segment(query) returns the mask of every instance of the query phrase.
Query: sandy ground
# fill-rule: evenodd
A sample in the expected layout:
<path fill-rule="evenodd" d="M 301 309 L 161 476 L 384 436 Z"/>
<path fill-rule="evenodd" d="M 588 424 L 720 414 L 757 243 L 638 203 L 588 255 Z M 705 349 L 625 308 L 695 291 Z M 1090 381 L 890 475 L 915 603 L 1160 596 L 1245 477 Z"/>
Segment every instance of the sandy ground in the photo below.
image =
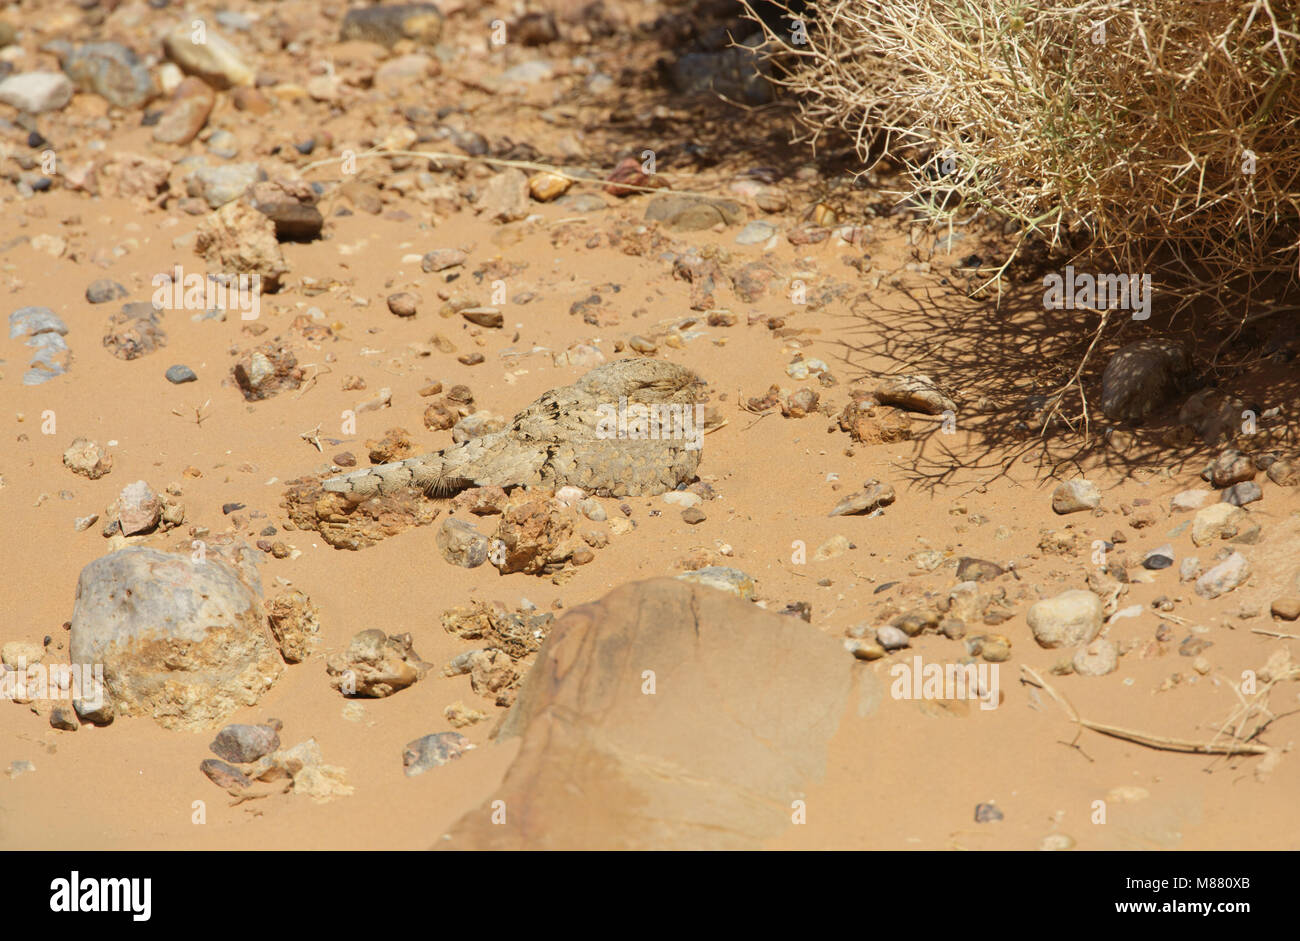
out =
<path fill-rule="evenodd" d="M 587 215 L 536 202 L 530 219 L 502 226 L 477 215 L 466 198 L 443 214 L 389 189 L 383 215 L 326 213 L 325 239 L 286 246 L 287 288 L 262 300 L 266 335 L 252 338 L 237 315 L 195 322 L 188 311 L 166 312 L 167 347 L 130 362 L 114 358 L 100 343 L 116 303 L 90 306 L 83 293 L 94 278 L 112 278 L 146 301 L 154 273 L 205 267 L 183 240 L 202 216 L 56 188 L 26 200 L 2 183 L 0 278 L 8 308 L 45 305 L 66 321 L 73 362 L 67 374 L 35 387 L 21 385 L 26 351 L 19 340 L 0 339 L 0 477 L 2 639 L 65 646 L 79 570 L 110 550 L 97 525 L 76 533 L 74 518 L 104 511 L 128 482 L 180 486 L 185 526 L 131 541 L 183 551 L 195 526 L 256 541 L 265 525 L 283 526 L 283 484 L 347 449 L 365 463 L 364 441 L 400 425 L 430 451 L 451 444 L 450 433 L 425 431 L 419 389 L 432 381 L 468 384 L 479 407 L 507 416 L 583 370 L 553 365 L 552 354 L 580 341 L 606 350 L 636 334 L 655 337 L 690 315 L 690 289 L 658 255 L 692 246 L 730 254 L 729 268 L 764 259 L 781 274 L 752 304 L 720 285 L 715 303 L 737 315 L 735 326 L 692 325 L 695 337 L 655 353 L 698 371 L 727 424 L 707 436 L 699 475 L 719 493 L 694 527 L 660 498 L 628 498 L 637 526 L 562 580 L 448 566 L 434 545 L 436 526 L 410 530 L 357 553 L 332 549 L 311 531 L 281 531 L 296 558 L 265 558 L 263 583 L 302 588 L 321 609 L 321 649 L 231 722 L 280 718 L 287 745 L 314 736 L 328 762 L 346 768 L 353 795 L 320 805 L 292 794 L 236 804 L 197 771 L 212 733 L 170 732 L 143 718 L 56 732 L 41 705 L 0 703 L 0 768 L 28 759 L 36 770 L 0 780 L 0 846 L 7 848 L 422 848 L 494 791 L 518 744 L 489 742 L 499 709 L 472 694 L 468 678 L 433 675 L 393 697 L 365 702 L 361 721 L 348 720 L 323 664 L 363 628 L 412 634 L 421 657 L 440 665 L 469 647 L 439 625 L 443 609 L 477 599 L 571 608 L 630 580 L 679 572 L 700 553 L 753 575 L 766 607 L 809 602 L 812 627 L 838 638 L 888 601 L 950 586 L 950 570 L 920 571 L 917 550 L 1015 563 L 1018 578 L 1003 578 L 1016 614 L 994 630 L 1012 641 L 1012 659 L 1000 665 L 1001 706 L 892 699 L 888 668 L 917 654 L 939 662 L 963 655 L 961 642 L 926 634 L 889 659 L 854 665 L 881 678 L 883 702 L 852 705 L 834 739 L 823 779 L 808 786 L 808 820 L 773 843 L 776 848 L 1027 849 L 1063 833 L 1080 849 L 1295 848 L 1300 763 L 1287 753 L 1264 775 L 1259 758 L 1175 754 L 1077 729 L 1045 694 L 1019 682 L 1022 665 L 1047 675 L 1062 654 L 1036 646 L 1023 613 L 1037 598 L 1084 586 L 1092 541 L 1126 531 L 1129 558 L 1169 541 L 1181 557 L 1194 550 L 1169 497 L 1196 486 L 1208 449 L 1133 448 L 1126 454 L 1063 429 L 1043 442 L 1012 430 L 1026 394 L 1051 391 L 1069 375 L 1089 326 L 1045 319 L 1033 284 L 1010 284 L 1003 306 L 972 298 L 950 269 L 983 238 L 975 229 L 952 255 L 919 253 L 905 218 L 872 218 L 869 243 L 735 245 L 737 229 L 665 234 L 665 246 L 631 255 L 607 235 L 640 227 L 649 196 L 603 197 L 610 207 Z M 789 210 L 761 217 L 785 233 L 819 200 L 835 198 L 849 221 L 888 199 L 871 190 L 829 190 L 835 167 L 793 176 L 808 153 L 776 146 L 718 104 L 660 101 L 674 116 L 629 130 L 617 118 L 648 118 L 655 97 L 621 79 L 602 97 L 579 90 L 580 72 L 510 95 L 431 78 L 390 100 L 360 93 L 343 109 L 283 96 L 279 114 L 254 119 L 221 96 L 208 126 L 232 130 L 246 150 L 236 160 L 262 159 L 266 143 L 331 131 L 337 144 L 312 155 L 325 158 L 397 121 L 402 103 L 459 104 L 467 127 L 555 154 L 566 136 L 582 141 L 585 165 L 607 173 L 636 139 L 665 151 L 729 126 L 737 138 L 708 169 L 666 160 L 675 189 L 726 193 L 733 176 L 761 163 L 741 140 L 784 153 Z M 1240 703 L 1232 685 L 1290 641 L 1254 631 L 1296 632 L 1268 616 L 1270 601 L 1289 590 L 1300 553 L 1300 491 L 1263 483 L 1265 499 L 1250 508 L 1265 537 L 1245 550 L 1255 570 L 1249 583 L 1214 602 L 1198 598 L 1172 567 L 1131 585 L 1120 606 L 1141 605 L 1142 614 L 1114 622 L 1110 638 L 1133 647 L 1107 677 L 1050 676 L 1083 717 L 1156 735 L 1207 742 Z M 950 435 L 936 417 L 913 415 L 912 441 L 857 445 L 834 422 L 853 390 L 894 372 L 924 372 L 990 408 L 961 412 Z M 580 53 L 619 79 L 632 52 L 621 40 L 484 53 L 481 33 L 491 7 L 451 15 L 443 41 L 460 57 L 443 71 L 471 79 L 538 56 L 570 69 Z M 233 354 L 275 336 L 289 341 L 315 381 L 262 402 L 245 403 L 231 377 Z M 505 330 L 485 330 L 438 314 L 438 289 L 488 291 L 466 275 L 494 259 L 526 266 L 507 279 L 511 296 L 533 291 L 530 304 L 504 304 Z M 400 754 L 407 741 L 448 727 L 442 709 L 460 699 L 491 717 L 462 731 L 479 747 L 434 773 L 404 778 Z M 52 61 L 35 48 L 61 31 L 82 41 L 93 35 L 71 3 L 21 7 L 27 29 L 16 72 Z M 798 420 L 739 407 L 771 386 L 816 388 L 825 410 Z M 1059 478 L 1084 474 L 1102 488 L 1104 515 L 1056 516 L 1050 496 Z M 893 484 L 899 499 L 878 518 L 826 516 L 837 501 L 871 477 Z M 81 93 L 65 111 L 41 118 L 41 133 L 78 151 L 77 131 L 103 104 Z M 111 474 L 90 482 L 63 467 L 62 452 L 80 435 L 109 447 Z M 204 147 L 162 148 L 129 112 L 103 135 L 108 147 L 180 157 Z M 1297 685 L 1275 688 L 1264 743 L 1286 749 L 1296 732 Z M 471 252 L 458 284 L 403 258 L 448 246 Z M 262 52 L 236 34 L 258 65 L 288 81 L 312 58 Z M 391 408 L 360 414 L 355 436 L 340 433 L 340 414 L 384 386 L 392 390 Z M 845 288 L 825 304 L 792 305 L 787 282 L 801 271 L 811 284 Z M 798 354 L 828 363 L 835 385 L 793 381 L 784 370 Z M 316 305 L 337 336 L 312 344 L 289 324 Z M 1192 624 L 1208 627 L 1203 676 L 1177 649 Z M 1079 532 L 1080 552 L 1053 556 L 1038 550 L 1042 529 Z M 1176 636 L 1156 650 L 1154 600 L 1175 598 Z M 616 322 L 593 327 L 569 308 L 595 290 Z M 397 290 L 417 290 L 425 303 L 409 320 L 390 315 L 383 298 Z M 330 50 L 340 8 L 306 31 L 310 50 Z M 826 562 L 811 561 L 814 549 L 841 533 L 857 548 Z M 1119 507 L 1149 500 L 1157 521 L 1137 531 Z M 343 290 L 307 297 L 302 277 L 343 281 Z M 199 381 L 172 386 L 162 374 L 173 363 L 190 365 Z M 28 241 L 41 233 L 68 240 L 57 259 Z M 976 825 L 974 807 L 993 801 L 1005 819 Z M 364 175 L 381 183 L 395 170 L 371 160 Z M 462 189 L 490 171 L 443 174 Z M 429 349 L 433 333 L 450 337 L 458 354 Z M 320 426 L 323 455 L 299 436 Z M 307 180 L 337 181 L 336 167 L 320 167 Z M 1108 798 L 1106 825 L 1094 823 L 1095 801 Z M 346 376 L 364 378 L 366 391 L 342 389 Z M 467 350 L 484 354 L 480 366 L 457 362 Z M 869 253 L 865 274 L 844 262 Z M 26 131 L 5 132 L 14 152 Z M 1267 375 L 1241 379 L 1267 391 Z M 802 542 L 810 562 L 791 561 Z"/>

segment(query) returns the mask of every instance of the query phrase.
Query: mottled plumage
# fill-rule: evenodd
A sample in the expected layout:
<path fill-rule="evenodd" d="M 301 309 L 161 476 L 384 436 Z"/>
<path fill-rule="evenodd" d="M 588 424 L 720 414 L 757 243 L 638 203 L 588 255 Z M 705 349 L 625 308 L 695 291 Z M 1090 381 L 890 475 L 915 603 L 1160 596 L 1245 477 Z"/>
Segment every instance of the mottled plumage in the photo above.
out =
<path fill-rule="evenodd" d="M 698 424 L 700 381 L 685 367 L 657 359 L 638 358 L 611 362 L 592 370 L 572 385 L 550 390 L 514 417 L 506 428 L 424 456 L 376 466 L 326 480 L 323 489 L 363 498 L 411 486 L 433 497 L 446 497 L 472 486 L 536 486 L 551 489 L 572 485 L 594 492 L 616 496 L 655 495 L 694 478 L 701 454 L 699 444 L 703 429 Z M 657 439 L 630 437 L 618 431 L 625 426 L 610 423 L 610 417 L 621 405 L 635 412 L 635 406 L 676 406 L 687 432 Z"/>

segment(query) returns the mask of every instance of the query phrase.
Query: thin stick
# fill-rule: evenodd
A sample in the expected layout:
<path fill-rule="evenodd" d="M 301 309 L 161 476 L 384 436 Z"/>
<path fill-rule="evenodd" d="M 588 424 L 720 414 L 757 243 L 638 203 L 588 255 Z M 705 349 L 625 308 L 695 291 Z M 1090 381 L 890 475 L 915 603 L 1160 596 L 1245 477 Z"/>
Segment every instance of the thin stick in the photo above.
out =
<path fill-rule="evenodd" d="M 1186 753 L 1230 755 L 1241 754 L 1268 754 L 1269 748 L 1263 745 L 1239 743 L 1231 744 L 1218 744 L 1171 738 L 1099 723 L 1082 718 L 1069 701 L 1030 667 L 1022 664 L 1021 669 L 1031 682 L 1049 694 L 1076 724 L 1099 733 L 1156 749 Z"/>
<path fill-rule="evenodd" d="M 1252 629 L 1251 633 L 1259 634 L 1282 639 L 1300 639 L 1300 635 L 1279 632 L 1275 632 L 1262 629 Z"/>

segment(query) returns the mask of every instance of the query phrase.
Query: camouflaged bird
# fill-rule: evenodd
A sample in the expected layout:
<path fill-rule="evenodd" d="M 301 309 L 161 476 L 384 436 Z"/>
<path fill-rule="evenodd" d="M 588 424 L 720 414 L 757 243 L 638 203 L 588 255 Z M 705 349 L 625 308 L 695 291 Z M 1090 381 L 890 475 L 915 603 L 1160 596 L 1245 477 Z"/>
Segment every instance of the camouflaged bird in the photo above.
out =
<path fill-rule="evenodd" d="M 506 428 L 427 455 L 377 466 L 324 480 L 323 489 L 361 499 L 406 488 L 418 489 L 431 497 L 447 497 L 474 486 L 526 486 L 553 489 L 571 485 L 599 495 L 620 496 L 658 495 L 693 479 L 701 457 L 704 408 L 700 403 L 701 381 L 689 369 L 659 359 L 637 358 L 612 362 L 593 369 L 572 385 L 548 391 L 513 418 Z"/>

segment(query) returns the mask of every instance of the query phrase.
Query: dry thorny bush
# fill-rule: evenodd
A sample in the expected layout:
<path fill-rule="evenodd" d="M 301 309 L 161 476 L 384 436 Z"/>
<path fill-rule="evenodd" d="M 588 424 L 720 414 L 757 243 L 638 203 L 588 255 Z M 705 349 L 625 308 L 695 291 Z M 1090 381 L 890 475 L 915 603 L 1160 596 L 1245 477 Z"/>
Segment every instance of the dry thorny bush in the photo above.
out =
<path fill-rule="evenodd" d="M 995 277 L 1036 237 L 1066 256 L 1151 275 L 1171 317 L 1195 301 L 1227 335 L 1235 336 L 1247 323 L 1286 310 L 1298 283 L 1297 252 L 1300 231 L 1300 84 L 1293 75 L 1300 57 L 1297 6 L 1277 0 L 1034 0 L 810 0 L 801 7 L 777 0 L 785 18 L 805 23 L 807 42 L 769 17 L 766 46 L 798 101 L 806 137 L 815 143 L 831 130 L 848 132 L 868 168 L 884 157 L 910 168 L 916 186 L 906 195 L 939 222 L 989 214 L 1018 222 L 1019 239 Z"/>

